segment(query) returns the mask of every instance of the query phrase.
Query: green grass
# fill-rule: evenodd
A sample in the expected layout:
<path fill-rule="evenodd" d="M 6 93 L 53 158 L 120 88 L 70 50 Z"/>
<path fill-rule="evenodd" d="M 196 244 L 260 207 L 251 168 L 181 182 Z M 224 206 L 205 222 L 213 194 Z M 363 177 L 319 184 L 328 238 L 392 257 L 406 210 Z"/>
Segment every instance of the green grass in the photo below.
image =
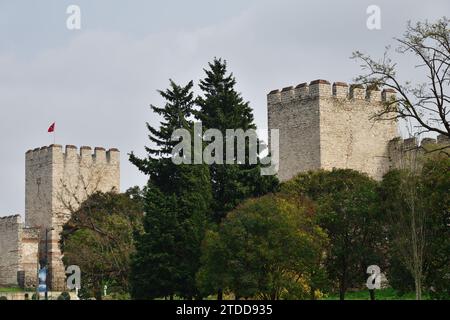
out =
<path fill-rule="evenodd" d="M 0 293 L 12 293 L 21 292 L 25 291 L 21 289 L 22 288 L 14 287 L 4 287 L 6 288 L 0 287 Z"/>
<path fill-rule="evenodd" d="M 402 295 L 399 295 L 395 290 L 391 288 L 386 288 L 388 289 L 376 290 L 375 294 L 376 300 L 415 300 L 415 293 L 413 292 Z M 367 290 L 360 291 L 352 292 L 347 292 L 345 296 L 345 300 L 370 300 L 369 291 Z M 330 294 L 322 300 L 339 300 L 339 294 Z M 428 300 L 430 296 L 423 294 L 422 300 Z"/>

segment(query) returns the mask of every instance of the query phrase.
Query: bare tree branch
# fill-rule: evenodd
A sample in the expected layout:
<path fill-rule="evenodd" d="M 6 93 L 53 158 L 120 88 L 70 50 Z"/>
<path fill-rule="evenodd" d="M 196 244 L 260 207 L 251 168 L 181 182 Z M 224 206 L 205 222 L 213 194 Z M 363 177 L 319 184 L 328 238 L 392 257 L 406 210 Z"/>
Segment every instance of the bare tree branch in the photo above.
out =
<path fill-rule="evenodd" d="M 395 39 L 400 44 L 396 51 L 401 54 L 411 54 L 416 57 L 418 61 L 417 68 L 423 68 L 427 76 L 428 82 L 413 86 L 408 82 L 402 84 L 396 74 L 397 65 L 389 56 L 389 47 L 387 47 L 382 59 L 377 61 L 369 56 L 358 51 L 354 52 L 352 58 L 362 62 L 362 70 L 367 72 L 357 77 L 356 82 L 368 85 L 393 89 L 397 92 L 397 97 L 390 101 L 386 101 L 382 111 L 372 117 L 376 120 L 401 119 L 410 119 L 416 122 L 423 132 L 434 132 L 450 137 L 450 122 L 448 118 L 450 101 L 450 20 L 444 17 L 434 23 L 420 22 L 414 25 L 408 23 L 407 29 L 402 38 Z"/>

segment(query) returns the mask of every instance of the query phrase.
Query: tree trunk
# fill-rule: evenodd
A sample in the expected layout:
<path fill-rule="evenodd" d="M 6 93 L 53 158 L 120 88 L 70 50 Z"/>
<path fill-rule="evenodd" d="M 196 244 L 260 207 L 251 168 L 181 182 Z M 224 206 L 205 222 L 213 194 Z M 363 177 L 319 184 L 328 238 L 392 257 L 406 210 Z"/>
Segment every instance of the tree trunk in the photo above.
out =
<path fill-rule="evenodd" d="M 223 300 L 223 291 L 224 290 L 220 289 L 219 288 L 217 296 L 217 300 Z"/>
<path fill-rule="evenodd" d="M 416 275 L 415 280 L 415 286 L 416 296 L 416 300 L 422 300 L 422 290 L 421 277 L 420 275 Z"/>
<path fill-rule="evenodd" d="M 340 300 L 345 300 L 346 286 L 346 275 L 344 270 L 344 273 L 340 281 L 339 288 L 339 294 Z"/>
<path fill-rule="evenodd" d="M 369 289 L 370 296 L 370 300 L 374 301 L 375 299 L 376 301 L 375 293 L 375 289 Z"/>
<path fill-rule="evenodd" d="M 345 300 L 345 290 L 344 288 L 340 288 L 339 293 L 340 300 Z"/>

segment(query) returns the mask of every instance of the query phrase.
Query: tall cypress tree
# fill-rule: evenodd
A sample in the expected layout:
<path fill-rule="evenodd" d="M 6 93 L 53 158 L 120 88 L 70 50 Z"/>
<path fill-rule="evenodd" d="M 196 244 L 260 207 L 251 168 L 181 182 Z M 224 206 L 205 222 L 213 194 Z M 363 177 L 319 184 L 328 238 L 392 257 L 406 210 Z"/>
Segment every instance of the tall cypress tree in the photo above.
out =
<path fill-rule="evenodd" d="M 208 168 L 203 165 L 176 165 L 171 160 L 172 149 L 179 141 L 172 141 L 171 137 L 174 130 L 182 128 L 192 131 L 192 121 L 188 120 L 192 113 L 194 104 L 192 89 L 192 81 L 185 86 L 180 86 L 171 81 L 168 90 L 158 92 L 167 101 L 164 107 L 151 106 L 152 110 L 163 118 L 158 129 L 148 124 L 149 138 L 157 147 L 146 147 L 148 158 L 140 159 L 131 153 L 130 161 L 150 177 L 145 192 L 145 206 L 144 233 L 136 236 L 136 253 L 133 258 L 131 283 L 132 287 L 132 294 L 133 298 L 148 299 L 177 295 L 187 298 L 197 297 L 198 293 L 195 283 L 195 275 L 199 267 L 201 242 L 204 236 L 206 225 L 206 218 L 209 210 L 211 198 L 210 178 Z"/>
<path fill-rule="evenodd" d="M 219 129 L 225 138 L 227 129 L 241 129 L 245 131 L 251 129 L 256 130 L 252 109 L 249 105 L 235 89 L 236 81 L 232 73 L 228 73 L 226 61 L 215 58 L 209 65 L 209 69 L 205 69 L 206 77 L 200 81 L 200 87 L 204 96 L 196 98 L 198 109 L 194 112 L 196 117 L 201 121 L 204 129 Z M 248 164 L 248 143 L 246 143 L 246 164 L 216 164 L 210 165 L 210 173 L 212 182 L 213 200 L 213 220 L 218 223 L 225 217 L 226 213 L 232 210 L 241 202 L 247 198 L 262 195 L 275 190 L 279 184 L 275 176 L 261 176 L 261 164 Z M 225 149 L 226 142 L 224 138 L 223 151 Z M 226 156 L 224 152 L 224 163 Z"/>

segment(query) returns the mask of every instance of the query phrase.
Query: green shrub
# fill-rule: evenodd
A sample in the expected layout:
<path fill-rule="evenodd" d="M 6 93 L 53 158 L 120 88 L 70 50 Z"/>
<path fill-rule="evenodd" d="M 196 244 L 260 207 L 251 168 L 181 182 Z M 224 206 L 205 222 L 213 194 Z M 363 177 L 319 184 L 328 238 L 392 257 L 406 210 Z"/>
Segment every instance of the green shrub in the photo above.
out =
<path fill-rule="evenodd" d="M 69 292 L 63 292 L 58 296 L 57 300 L 71 300 L 71 298 Z"/>

